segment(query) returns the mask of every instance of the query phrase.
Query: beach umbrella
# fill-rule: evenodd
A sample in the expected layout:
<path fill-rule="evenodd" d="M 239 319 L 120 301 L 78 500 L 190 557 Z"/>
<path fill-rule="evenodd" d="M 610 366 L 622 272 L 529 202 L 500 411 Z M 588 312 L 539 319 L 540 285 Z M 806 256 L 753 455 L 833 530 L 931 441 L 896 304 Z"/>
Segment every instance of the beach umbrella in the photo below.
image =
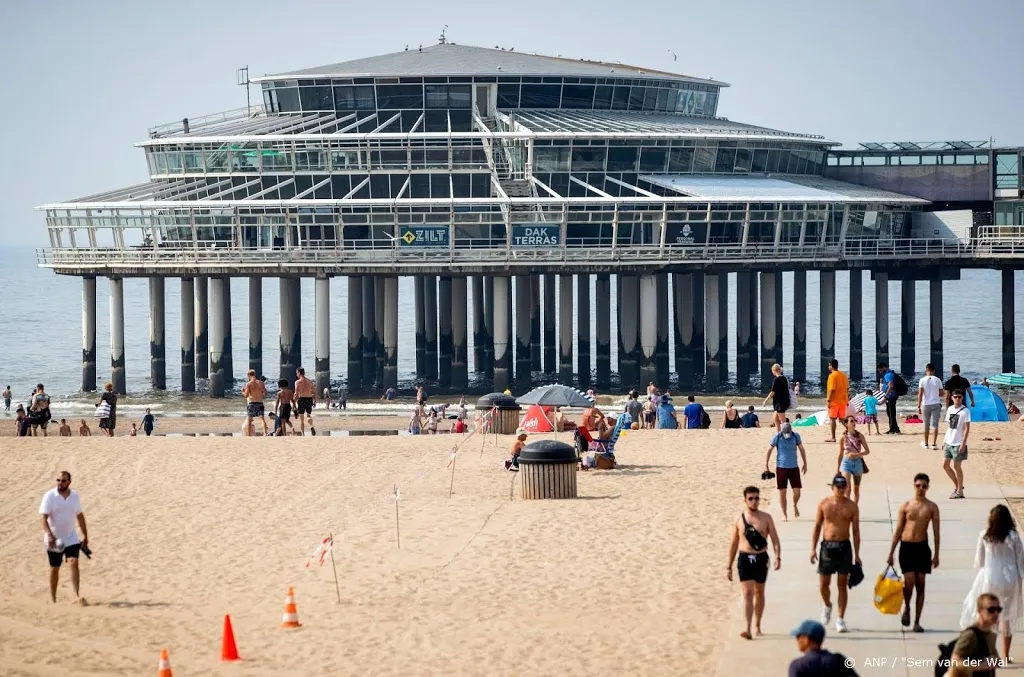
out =
<path fill-rule="evenodd" d="M 517 404 L 548 406 L 559 408 L 564 407 L 589 407 L 593 405 L 593 400 L 577 389 L 562 385 L 552 384 L 538 387 L 516 399 Z"/>
<path fill-rule="evenodd" d="M 1024 387 L 1024 376 L 1014 373 L 999 373 L 987 379 L 990 384 L 1011 387 Z"/>

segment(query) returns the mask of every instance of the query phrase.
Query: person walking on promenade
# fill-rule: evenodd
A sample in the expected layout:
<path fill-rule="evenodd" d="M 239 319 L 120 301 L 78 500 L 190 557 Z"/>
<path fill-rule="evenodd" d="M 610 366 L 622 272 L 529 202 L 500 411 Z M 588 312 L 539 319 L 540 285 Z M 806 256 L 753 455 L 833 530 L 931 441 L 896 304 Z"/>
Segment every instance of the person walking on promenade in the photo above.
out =
<path fill-rule="evenodd" d="M 268 426 L 266 418 L 264 401 L 266 394 L 265 384 L 257 376 L 255 370 L 251 369 L 247 373 L 247 381 L 242 390 L 242 396 L 246 398 L 247 405 L 246 410 L 246 419 L 243 428 L 245 436 L 250 436 L 254 419 L 258 417 L 262 421 L 263 436 L 267 436 Z"/>
<path fill-rule="evenodd" d="M 780 501 L 780 506 L 784 520 L 788 522 L 787 507 L 787 485 L 793 488 L 793 505 L 795 518 L 799 518 L 800 514 L 798 507 L 802 486 L 801 474 L 806 474 L 807 470 L 806 453 L 799 434 L 793 431 L 791 424 L 787 422 L 783 424 L 779 432 L 774 433 L 766 453 L 765 464 L 765 471 L 768 471 L 771 455 L 774 448 L 777 452 L 776 480 Z M 798 467 L 797 458 L 798 450 L 802 463 Z"/>
<path fill-rule="evenodd" d="M 862 459 L 870 452 L 865 436 L 856 429 L 856 418 L 852 416 L 847 416 L 844 421 L 845 431 L 839 441 L 836 476 L 841 474 L 847 481 L 847 497 L 850 496 L 851 482 L 854 503 L 859 505 L 860 489 L 863 474 L 867 472 L 866 462 Z"/>
<path fill-rule="evenodd" d="M 838 360 L 832 358 L 828 364 L 829 374 L 826 387 L 826 405 L 830 422 L 830 438 L 825 442 L 836 442 L 836 432 L 837 420 L 846 420 L 849 397 L 849 381 L 847 376 L 839 370 Z"/>
<path fill-rule="evenodd" d="M 113 391 L 113 384 L 108 382 L 104 387 L 104 391 L 97 406 L 107 403 L 109 410 L 108 414 L 99 420 L 99 428 L 105 431 L 108 437 L 113 437 L 116 426 L 117 395 Z"/>
<path fill-rule="evenodd" d="M 1024 599 L 1022 595 L 1022 573 L 1024 569 L 1024 547 L 1009 509 L 1001 503 L 991 508 L 986 529 L 979 534 L 974 565 L 978 572 L 973 584 L 964 601 L 960 622 L 962 628 L 967 627 L 972 621 L 973 614 L 978 605 L 976 601 L 982 593 L 991 593 L 998 597 L 1003 606 L 997 632 L 1002 635 L 1003 657 L 1009 661 L 1013 630 L 1019 630 L 1024 616 Z"/>
<path fill-rule="evenodd" d="M 880 390 L 885 402 L 888 421 L 888 429 L 886 434 L 902 434 L 898 425 L 897 404 L 898 397 L 896 385 L 896 376 L 894 371 L 888 367 L 887 363 L 883 362 L 878 364 L 878 372 L 881 380 L 880 385 Z"/>
<path fill-rule="evenodd" d="M 837 474 L 831 482 L 832 494 L 820 501 L 817 507 L 815 524 L 812 535 L 811 564 L 818 563 L 819 585 L 823 606 L 821 617 L 822 624 L 826 626 L 831 618 L 833 607 L 831 601 L 831 580 L 833 575 L 837 575 L 838 595 L 838 617 L 836 621 L 836 631 L 842 633 L 848 632 L 845 620 L 848 591 L 848 578 L 853 566 L 862 564 L 859 554 L 860 542 L 859 507 L 846 496 L 847 482 L 843 476 Z M 819 550 L 819 536 L 821 541 Z"/>
<path fill-rule="evenodd" d="M 315 383 L 306 377 L 304 368 L 300 367 L 296 371 L 296 378 L 294 388 L 294 395 L 296 399 L 295 411 L 300 424 L 301 435 L 305 435 L 305 426 L 308 420 L 311 435 L 317 435 L 313 423 L 312 412 L 317 400 Z"/>
<path fill-rule="evenodd" d="M 920 379 L 918 385 L 917 410 L 924 422 L 924 438 L 920 445 L 923 448 L 937 449 L 937 440 L 942 402 L 941 398 L 943 383 L 934 373 L 934 364 L 928 363 L 925 367 L 926 375 Z M 931 434 L 931 441 L 929 445 L 929 434 Z"/>
<path fill-rule="evenodd" d="M 771 399 L 773 406 L 773 426 L 778 432 L 786 419 L 785 413 L 790 408 L 791 404 L 789 383 L 787 378 L 783 374 L 781 365 L 776 363 L 772 365 L 771 370 L 774 376 L 771 390 L 763 403 L 765 407 Z"/>
<path fill-rule="evenodd" d="M 970 381 L 960 375 L 960 364 L 953 364 L 951 367 L 951 376 L 945 383 L 943 387 L 945 394 L 945 405 L 947 408 L 953 404 L 952 399 L 952 393 L 957 390 L 963 391 L 965 398 L 965 402 L 969 401 L 971 407 L 975 406 L 975 400 Z"/>
<path fill-rule="evenodd" d="M 977 597 L 976 607 L 969 625 L 960 634 L 954 645 L 950 662 L 949 677 L 995 677 L 995 668 L 1001 665 L 996 647 L 996 634 L 994 630 L 1000 624 L 1000 615 L 1004 610 L 997 595 L 986 592 Z"/>
<path fill-rule="evenodd" d="M 950 497 L 952 499 L 964 499 L 964 476 L 962 464 L 968 457 L 968 441 L 971 419 L 970 411 L 964 404 L 964 391 L 955 389 L 952 394 L 953 403 L 947 410 L 945 417 L 947 428 L 944 438 L 944 457 L 943 468 L 954 484 L 954 490 Z"/>
<path fill-rule="evenodd" d="M 50 568 L 50 587 L 51 601 L 56 603 L 56 594 L 59 581 L 59 570 L 64 560 L 68 562 L 71 573 L 71 578 L 76 604 L 85 606 L 86 600 L 80 597 L 80 577 L 78 563 L 79 553 L 83 550 L 88 555 L 88 532 L 85 517 L 82 511 L 78 492 L 71 489 L 71 474 L 66 471 L 61 471 L 56 479 L 56 486 L 44 494 L 40 506 L 39 511 L 44 532 Z M 81 533 L 80 540 L 76 527 L 76 521 Z"/>
<path fill-rule="evenodd" d="M 768 541 L 770 537 L 774 551 L 774 569 L 778 570 L 781 565 L 781 544 L 771 515 L 759 509 L 760 491 L 756 486 L 747 486 L 743 492 L 745 505 L 744 510 L 731 526 L 731 538 L 727 566 L 727 580 L 733 581 L 733 562 L 735 561 L 741 588 L 745 617 L 745 630 L 739 635 L 748 640 L 752 638 L 751 623 L 753 618 L 756 636 L 762 636 L 761 621 L 765 605 L 764 590 L 769 568 Z"/>
<path fill-rule="evenodd" d="M 899 507 L 898 519 L 887 561 L 890 567 L 894 565 L 894 554 L 899 544 L 899 567 L 904 579 L 904 609 L 901 619 L 902 627 L 909 627 L 911 616 L 911 600 L 916 589 L 917 594 L 913 632 L 923 632 L 920 622 L 925 598 L 926 576 L 939 566 L 940 531 L 940 512 L 938 506 L 926 497 L 930 484 L 929 475 L 919 472 L 914 478 L 914 496 Z M 930 549 L 928 541 L 928 525 L 933 528 L 934 552 Z"/>

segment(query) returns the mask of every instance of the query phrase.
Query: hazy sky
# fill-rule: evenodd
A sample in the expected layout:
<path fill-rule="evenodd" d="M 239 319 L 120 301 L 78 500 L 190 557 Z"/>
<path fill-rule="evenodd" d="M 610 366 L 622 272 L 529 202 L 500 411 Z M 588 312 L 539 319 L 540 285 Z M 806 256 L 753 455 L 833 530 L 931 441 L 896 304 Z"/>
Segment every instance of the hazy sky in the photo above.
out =
<path fill-rule="evenodd" d="M 44 218 L 32 207 L 147 181 L 142 150 L 132 146 L 154 125 L 244 106 L 245 89 L 234 85 L 235 68 L 249 64 L 252 76 L 320 65 L 435 43 L 444 23 L 451 42 L 629 63 L 731 82 L 720 99 L 719 114 L 732 119 L 796 132 L 819 133 L 850 146 L 862 141 L 988 139 L 1002 145 L 1024 144 L 1024 87 L 1021 76 L 1024 3 L 1019 0 L 860 0 L 853 2 L 794 0 L 720 2 L 677 0 L 566 2 L 523 0 L 507 4 L 450 0 L 366 2 L 308 0 L 302 3 L 249 1 L 103 2 L 20 2 L 5 0 L 0 55 L 5 71 L 0 107 L 0 128 L 9 160 L 0 171 L 0 234 L 4 243 L 45 245 Z"/>

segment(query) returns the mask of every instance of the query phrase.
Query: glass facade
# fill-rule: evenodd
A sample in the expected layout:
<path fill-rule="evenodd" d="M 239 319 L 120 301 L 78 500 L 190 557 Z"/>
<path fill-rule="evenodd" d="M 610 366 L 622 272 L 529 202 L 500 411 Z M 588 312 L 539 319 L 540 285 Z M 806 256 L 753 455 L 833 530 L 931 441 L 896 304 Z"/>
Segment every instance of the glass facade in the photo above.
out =
<path fill-rule="evenodd" d="M 511 77 L 477 77 L 373 78 L 302 80 L 282 80 L 262 83 L 266 111 L 278 113 L 299 112 L 431 110 L 471 111 L 472 105 L 472 87 L 476 84 L 497 84 L 497 108 L 608 110 L 663 112 L 702 116 L 715 116 L 720 87 L 696 83 L 629 78 Z M 469 118 L 459 115 L 460 121 Z"/>

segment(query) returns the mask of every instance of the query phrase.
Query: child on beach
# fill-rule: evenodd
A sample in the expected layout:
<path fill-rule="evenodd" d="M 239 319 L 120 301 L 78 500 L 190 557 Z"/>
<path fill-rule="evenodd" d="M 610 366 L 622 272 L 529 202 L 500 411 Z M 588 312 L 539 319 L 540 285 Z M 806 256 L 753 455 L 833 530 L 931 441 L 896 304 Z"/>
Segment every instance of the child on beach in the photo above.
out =
<path fill-rule="evenodd" d="M 877 412 L 878 400 L 875 398 L 871 389 L 866 389 L 865 398 L 863 402 L 863 409 L 865 416 L 865 421 L 867 429 L 867 434 L 871 436 L 871 426 L 873 422 L 877 434 L 881 434 L 879 429 Z"/>
<path fill-rule="evenodd" d="M 81 419 L 79 430 L 79 436 L 91 436 L 91 430 L 88 425 L 85 419 Z"/>
<path fill-rule="evenodd" d="M 137 436 L 137 424 L 136 422 L 132 422 L 132 427 L 128 435 L 133 437 Z"/>
<path fill-rule="evenodd" d="M 287 379 L 280 379 L 278 382 L 279 389 L 275 401 L 275 409 L 277 416 L 279 427 L 276 433 L 279 436 L 286 436 L 289 426 L 294 434 L 294 426 L 291 422 L 291 411 L 293 394 Z"/>
<path fill-rule="evenodd" d="M 417 435 L 421 434 L 421 420 L 419 412 L 419 406 L 413 410 L 408 427 L 408 431 L 410 434 Z"/>

